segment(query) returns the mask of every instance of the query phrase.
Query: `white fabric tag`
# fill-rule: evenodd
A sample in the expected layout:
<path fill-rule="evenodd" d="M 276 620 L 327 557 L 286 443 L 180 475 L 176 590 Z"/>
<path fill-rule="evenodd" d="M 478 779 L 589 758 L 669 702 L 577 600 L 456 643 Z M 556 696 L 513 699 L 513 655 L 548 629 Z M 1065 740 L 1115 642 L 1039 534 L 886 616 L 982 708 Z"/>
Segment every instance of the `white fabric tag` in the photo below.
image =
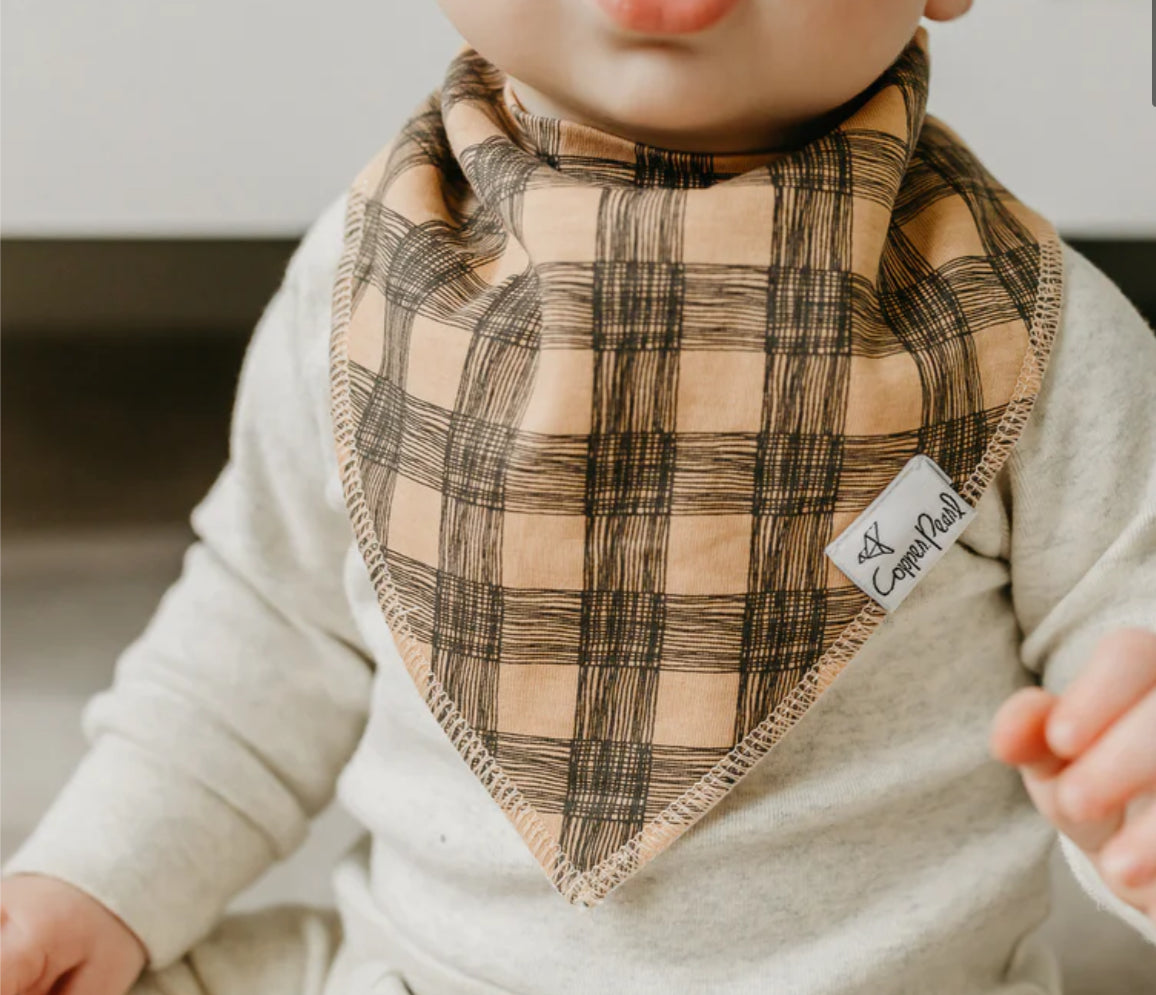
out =
<path fill-rule="evenodd" d="M 976 511 L 959 496 L 946 473 L 928 456 L 915 455 L 854 522 L 825 548 L 826 555 L 861 589 L 888 611 L 892 613 L 963 531 L 974 516 Z"/>

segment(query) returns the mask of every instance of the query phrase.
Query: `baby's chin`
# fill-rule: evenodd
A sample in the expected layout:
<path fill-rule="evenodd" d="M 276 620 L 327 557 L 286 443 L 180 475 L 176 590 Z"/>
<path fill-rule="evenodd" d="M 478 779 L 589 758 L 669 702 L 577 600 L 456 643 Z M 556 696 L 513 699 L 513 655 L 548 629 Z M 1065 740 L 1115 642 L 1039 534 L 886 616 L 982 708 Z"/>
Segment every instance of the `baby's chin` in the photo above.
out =
<path fill-rule="evenodd" d="M 727 106 L 725 102 L 706 98 L 700 88 L 688 93 L 678 86 L 669 88 L 642 87 L 635 91 L 595 92 L 582 95 L 587 116 L 601 128 L 627 138 L 657 146 L 690 151 L 735 151 L 776 145 L 776 135 L 765 124 L 761 126 L 743 115 L 744 108 Z"/>

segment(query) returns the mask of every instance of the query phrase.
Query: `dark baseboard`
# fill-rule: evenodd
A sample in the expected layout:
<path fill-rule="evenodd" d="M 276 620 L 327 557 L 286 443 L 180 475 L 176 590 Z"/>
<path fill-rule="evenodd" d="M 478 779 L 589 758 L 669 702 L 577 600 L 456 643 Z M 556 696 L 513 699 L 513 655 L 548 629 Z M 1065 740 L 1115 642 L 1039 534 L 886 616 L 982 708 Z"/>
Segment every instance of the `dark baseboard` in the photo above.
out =
<path fill-rule="evenodd" d="M 94 332 L 213 332 L 247 334 L 280 281 L 296 242 L 292 239 L 26 239 L 0 239 L 0 327 L 5 335 L 42 334 L 82 334 Z M 1156 324 L 1156 239 L 1128 240 L 1072 239 L 1072 244 L 1117 282 L 1152 324 Z"/>
<path fill-rule="evenodd" d="M 281 280 L 288 260 L 298 242 L 291 239 L 14 239 L 0 240 L 0 325 L 5 335 L 155 332 L 167 333 L 196 332 L 248 333 Z"/>
<path fill-rule="evenodd" d="M 0 340 L 2 378 L 0 416 L 3 426 L 0 522 L 5 536 L 18 532 L 183 524 L 194 503 L 205 494 L 227 457 L 229 428 L 238 372 L 248 337 L 244 335 L 167 332 L 161 335 L 91 331 L 82 334 L 4 335 Z"/>

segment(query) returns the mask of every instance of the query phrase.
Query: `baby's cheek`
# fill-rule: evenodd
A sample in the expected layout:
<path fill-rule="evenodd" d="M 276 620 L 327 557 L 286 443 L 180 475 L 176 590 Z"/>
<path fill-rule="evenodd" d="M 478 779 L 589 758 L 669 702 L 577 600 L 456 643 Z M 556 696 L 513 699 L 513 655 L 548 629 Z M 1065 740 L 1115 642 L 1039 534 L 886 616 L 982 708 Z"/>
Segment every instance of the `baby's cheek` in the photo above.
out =
<path fill-rule="evenodd" d="M 535 65 L 547 67 L 553 63 L 566 63 L 566 45 L 584 47 L 586 35 L 579 21 L 590 19 L 581 17 L 591 0 L 437 0 L 439 7 L 464 40 L 490 62 L 517 77 L 532 78 L 535 74 L 527 69 Z"/>
<path fill-rule="evenodd" d="M 927 0 L 748 0 L 761 8 L 768 50 L 776 54 L 782 68 L 789 69 L 789 83 L 801 94 L 809 94 L 824 110 L 839 106 L 867 87 L 900 55 L 918 28 Z"/>

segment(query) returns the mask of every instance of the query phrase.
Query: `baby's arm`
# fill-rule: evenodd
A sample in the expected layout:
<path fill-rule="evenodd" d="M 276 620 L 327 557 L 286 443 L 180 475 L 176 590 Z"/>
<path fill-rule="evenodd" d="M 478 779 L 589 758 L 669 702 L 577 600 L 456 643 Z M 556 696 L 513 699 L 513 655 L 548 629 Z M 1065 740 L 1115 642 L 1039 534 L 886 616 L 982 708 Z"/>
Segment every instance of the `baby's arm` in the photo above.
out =
<path fill-rule="evenodd" d="M 114 684 L 87 703 L 83 722 L 92 747 L 35 832 L 5 867 L 5 873 L 30 872 L 69 882 L 113 912 L 140 938 L 152 968 L 173 962 L 210 930 L 231 897 L 303 842 L 310 819 L 330 801 L 337 776 L 362 735 L 373 669 L 352 622 L 343 588 L 343 570 L 359 567 L 361 559 L 344 559 L 353 537 L 342 503 L 328 418 L 327 353 L 331 287 L 340 249 L 344 199 L 335 202 L 309 232 L 254 332 L 242 369 L 231 429 L 229 462 L 190 518 L 198 539 L 186 553 L 180 578 L 165 594 L 144 633 L 119 657 Z M 17 878 L 3 905 L 10 921 L 16 919 L 27 878 Z"/>
<path fill-rule="evenodd" d="M 1011 594 L 1024 636 L 1021 651 L 1025 665 L 1042 676 L 1044 689 L 1028 689 L 1010 698 L 996 720 L 992 744 L 998 757 L 1020 766 L 1036 806 L 1060 829 L 1065 852 L 1078 878 L 1095 898 L 1156 941 L 1156 881 L 1128 885 L 1117 876 L 1101 877 L 1099 856 L 1121 825 L 1128 800 L 1128 832 L 1156 870 L 1156 836 L 1151 831 L 1155 808 L 1140 816 L 1145 794 L 1156 789 L 1156 472 L 1156 337 L 1119 291 L 1083 258 L 1067 249 L 1065 308 L 1051 363 L 1037 405 L 1008 466 L 1011 491 Z M 1074 812 L 1068 792 L 1078 781 L 1111 803 L 1103 810 Z M 1078 742 L 1072 750 L 1060 745 L 1063 721 L 1079 717 Z"/>

